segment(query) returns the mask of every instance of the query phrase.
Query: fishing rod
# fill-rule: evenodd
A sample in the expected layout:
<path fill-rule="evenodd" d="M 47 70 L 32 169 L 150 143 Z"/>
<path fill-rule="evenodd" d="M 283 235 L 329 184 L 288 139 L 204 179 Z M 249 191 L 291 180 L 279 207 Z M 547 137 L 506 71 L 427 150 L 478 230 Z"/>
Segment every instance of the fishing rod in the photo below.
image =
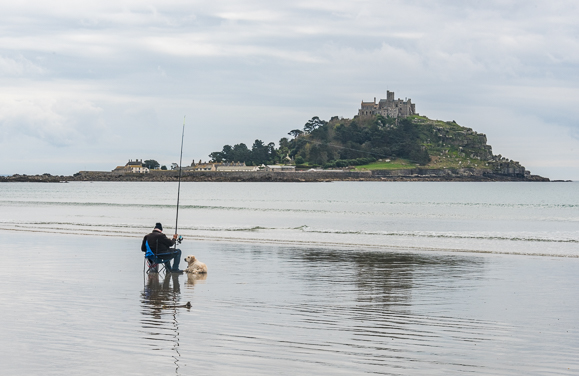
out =
<path fill-rule="evenodd" d="M 180 159 L 179 166 L 178 190 L 177 204 L 176 211 L 176 217 L 175 234 L 177 234 L 178 228 L 178 215 L 179 211 L 180 189 L 180 185 L 182 173 L 182 162 L 183 144 L 184 136 L 185 120 L 185 116 L 184 116 L 181 145 Z M 178 242 L 180 243 L 182 238 L 183 237 L 179 237 Z"/>

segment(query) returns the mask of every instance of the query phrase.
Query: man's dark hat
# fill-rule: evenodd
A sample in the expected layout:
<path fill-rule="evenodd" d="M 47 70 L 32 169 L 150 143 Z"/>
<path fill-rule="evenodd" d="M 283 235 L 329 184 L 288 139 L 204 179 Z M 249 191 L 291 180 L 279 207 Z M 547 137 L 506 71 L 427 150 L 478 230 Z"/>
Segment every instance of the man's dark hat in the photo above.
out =
<path fill-rule="evenodd" d="M 156 229 L 160 229 L 158 230 L 163 231 L 162 224 L 160 223 L 156 223 L 155 228 Z"/>

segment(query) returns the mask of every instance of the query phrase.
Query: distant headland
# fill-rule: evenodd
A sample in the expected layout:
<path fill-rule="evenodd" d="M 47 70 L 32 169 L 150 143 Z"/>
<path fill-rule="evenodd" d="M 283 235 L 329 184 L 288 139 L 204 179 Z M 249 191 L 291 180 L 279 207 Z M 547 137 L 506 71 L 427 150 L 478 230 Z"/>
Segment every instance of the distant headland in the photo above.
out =
<path fill-rule="evenodd" d="M 518 162 L 499 155 L 494 155 L 485 135 L 451 121 L 434 120 L 418 114 L 414 103 L 409 99 L 394 99 L 394 92 L 387 91 L 386 98 L 371 102 L 362 101 L 357 115 L 350 119 L 335 116 L 327 121 L 316 116 L 307 121 L 303 127 L 289 131 L 289 137 L 282 137 L 277 144 L 256 139 L 251 148 L 243 143 L 224 145 L 221 150 L 210 153 L 208 162 L 201 161 L 182 167 L 182 181 L 309 181 L 362 180 L 385 181 L 550 181 L 544 177 L 533 175 Z M 31 176 L 19 175 L 0 177 L 0 181 L 36 181 L 43 182 L 66 181 L 172 181 L 178 179 L 179 166 L 173 162 L 169 169 L 153 159 L 145 160 L 135 159 L 110 171 L 81 171 L 71 176 L 52 176 L 48 174 Z"/>

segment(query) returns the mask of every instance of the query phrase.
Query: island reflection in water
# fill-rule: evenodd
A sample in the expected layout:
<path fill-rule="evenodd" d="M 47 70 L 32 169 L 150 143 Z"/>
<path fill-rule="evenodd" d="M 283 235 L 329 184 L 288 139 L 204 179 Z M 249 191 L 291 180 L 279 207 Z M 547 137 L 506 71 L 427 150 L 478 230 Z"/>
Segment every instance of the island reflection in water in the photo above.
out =
<path fill-rule="evenodd" d="M 309 374 L 325 374 L 336 371 L 387 373 L 394 368 L 455 361 L 440 357 L 448 343 L 448 333 L 455 332 L 451 337 L 480 344 L 491 339 L 496 324 L 454 315 L 446 309 L 439 309 L 445 298 L 440 292 L 468 288 L 470 281 L 478 279 L 484 274 L 485 258 L 450 255 L 420 255 L 407 253 L 354 251 L 256 246 L 224 246 L 210 254 L 211 282 L 195 291 L 195 320 L 189 315 L 182 316 L 191 333 L 182 336 L 181 353 L 201 369 L 211 370 L 214 374 L 236 374 L 240 367 L 264 374 L 279 367 Z M 422 312 L 421 301 L 434 303 L 433 310 Z M 471 370 L 480 366 L 478 361 L 458 367 Z M 481 336 L 482 327 L 490 330 Z"/>

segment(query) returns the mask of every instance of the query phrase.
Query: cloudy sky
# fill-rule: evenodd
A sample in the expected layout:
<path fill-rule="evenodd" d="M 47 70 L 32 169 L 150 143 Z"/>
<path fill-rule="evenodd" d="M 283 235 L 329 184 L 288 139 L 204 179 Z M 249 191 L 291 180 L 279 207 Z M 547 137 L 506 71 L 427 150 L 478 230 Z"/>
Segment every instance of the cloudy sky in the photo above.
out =
<path fill-rule="evenodd" d="M 579 2 L 562 0 L 541 1 L 523 0 L 454 1 L 320 0 L 277 2 L 257 0 L 189 1 L 10 1 L 0 1 L 0 174 L 27 173 L 71 174 L 80 170 L 110 170 L 132 158 L 155 159 L 164 164 L 178 161 L 182 120 L 186 114 L 184 161 L 203 159 L 226 144 L 279 141 L 290 129 L 301 128 L 310 117 L 355 116 L 361 100 L 385 97 L 386 90 L 394 91 L 399 98 L 412 98 L 419 113 L 435 119 L 452 120 L 486 134 L 494 153 L 519 161 L 534 173 L 557 179 L 579 179 Z"/>

